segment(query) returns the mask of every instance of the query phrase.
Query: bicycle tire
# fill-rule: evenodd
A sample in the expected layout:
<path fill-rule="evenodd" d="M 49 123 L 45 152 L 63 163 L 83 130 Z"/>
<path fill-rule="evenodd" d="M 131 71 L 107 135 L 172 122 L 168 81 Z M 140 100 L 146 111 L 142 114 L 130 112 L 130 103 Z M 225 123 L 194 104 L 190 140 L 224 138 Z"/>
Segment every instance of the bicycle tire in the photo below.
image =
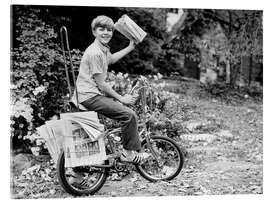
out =
<path fill-rule="evenodd" d="M 62 151 L 59 156 L 57 163 L 57 168 L 56 166 L 58 180 L 60 184 L 66 192 L 72 195 L 77 196 L 88 195 L 92 195 L 99 191 L 105 183 L 108 175 L 108 168 L 100 168 L 101 171 L 99 176 L 95 184 L 93 185 L 88 189 L 83 190 L 76 188 L 70 184 L 69 183 L 65 173 L 65 163 L 64 152 Z"/>
<path fill-rule="evenodd" d="M 184 162 L 184 157 L 182 152 L 179 146 L 173 139 L 163 136 L 151 136 L 151 140 L 158 143 L 161 141 L 162 141 L 169 144 L 170 145 L 175 149 L 175 151 L 178 155 L 179 160 L 176 167 L 175 171 L 173 173 L 166 177 L 161 178 L 153 177 L 153 175 L 149 174 L 144 167 L 144 163 L 136 165 L 135 164 L 136 169 L 141 176 L 148 180 L 152 182 L 168 180 L 172 180 L 174 178 L 181 172 Z M 145 139 L 142 142 L 142 148 L 146 147 L 148 145 Z M 153 164 L 152 165 L 153 167 Z"/>

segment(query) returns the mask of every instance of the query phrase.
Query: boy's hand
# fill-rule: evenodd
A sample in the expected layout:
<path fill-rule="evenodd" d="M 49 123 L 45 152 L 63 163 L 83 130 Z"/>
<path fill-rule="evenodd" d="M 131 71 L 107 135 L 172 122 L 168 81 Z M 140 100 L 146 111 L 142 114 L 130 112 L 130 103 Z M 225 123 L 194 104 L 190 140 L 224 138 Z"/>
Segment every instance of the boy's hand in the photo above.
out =
<path fill-rule="evenodd" d="M 137 98 L 138 97 L 128 94 L 127 94 L 123 96 L 122 97 L 120 101 L 121 103 L 126 104 L 134 104 Z"/>

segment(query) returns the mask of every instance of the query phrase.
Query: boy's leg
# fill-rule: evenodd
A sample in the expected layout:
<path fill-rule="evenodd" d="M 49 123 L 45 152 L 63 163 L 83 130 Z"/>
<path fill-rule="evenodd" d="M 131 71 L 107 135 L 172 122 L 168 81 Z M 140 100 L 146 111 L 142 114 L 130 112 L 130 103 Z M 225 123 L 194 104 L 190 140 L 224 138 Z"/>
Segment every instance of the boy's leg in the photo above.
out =
<path fill-rule="evenodd" d="M 141 149 L 141 144 L 139 138 L 137 126 L 137 116 L 135 112 L 129 108 L 123 105 L 119 102 L 114 101 L 112 98 L 110 98 L 100 95 L 83 102 L 82 105 L 86 107 L 87 109 L 91 111 L 95 111 L 105 116 L 122 122 L 122 134 L 123 134 L 122 138 L 123 142 L 122 141 L 123 147 L 124 149 L 129 150 L 140 151 Z"/>

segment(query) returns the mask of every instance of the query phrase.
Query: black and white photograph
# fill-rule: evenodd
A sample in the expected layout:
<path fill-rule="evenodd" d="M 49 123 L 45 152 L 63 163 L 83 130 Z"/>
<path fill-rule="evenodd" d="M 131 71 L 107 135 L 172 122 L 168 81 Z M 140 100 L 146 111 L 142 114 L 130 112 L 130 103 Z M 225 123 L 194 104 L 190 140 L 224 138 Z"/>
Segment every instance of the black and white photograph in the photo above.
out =
<path fill-rule="evenodd" d="M 264 149 L 264 96 L 263 92 L 264 80 L 264 63 L 263 38 L 265 25 L 263 8 L 227 8 L 183 6 L 179 3 L 174 6 L 132 6 L 128 4 L 119 6 L 89 4 L 45 4 L 14 3 L 9 4 L 10 14 L 10 116 L 9 138 L 10 142 L 10 199 L 53 199 L 96 198 L 177 196 L 179 200 L 183 197 L 195 196 L 254 195 L 260 197 L 266 193 L 264 187 L 265 175 L 268 171 L 263 170 L 265 162 Z"/>

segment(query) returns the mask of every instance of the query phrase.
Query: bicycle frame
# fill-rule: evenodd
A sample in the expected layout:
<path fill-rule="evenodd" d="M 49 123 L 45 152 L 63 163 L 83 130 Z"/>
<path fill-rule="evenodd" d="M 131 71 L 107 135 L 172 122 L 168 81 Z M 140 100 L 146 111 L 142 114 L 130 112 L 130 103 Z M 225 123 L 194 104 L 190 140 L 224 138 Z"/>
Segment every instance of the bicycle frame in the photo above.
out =
<path fill-rule="evenodd" d="M 121 132 L 121 128 L 117 128 L 110 131 L 105 132 L 104 135 L 104 139 L 107 139 L 109 147 L 110 147 L 111 154 L 107 155 L 107 160 L 114 159 L 120 156 L 121 155 L 117 154 L 114 146 L 115 142 L 111 136 L 112 134 L 119 133 Z M 145 132 L 145 138 L 148 146 L 153 156 L 156 160 L 159 165 L 158 155 L 154 150 L 151 145 L 150 137 L 150 133 L 147 130 L 146 126 L 143 126 L 142 130 L 139 132 L 139 136 L 142 137 L 142 136 Z M 115 162 L 111 163 L 113 164 L 103 165 L 92 165 L 90 166 L 101 168 L 109 168 L 113 167 L 113 166 Z M 143 125 L 145 125 L 144 123 Z"/>
<path fill-rule="evenodd" d="M 69 74 L 67 65 L 66 52 L 68 52 L 69 61 L 70 63 L 70 67 L 72 74 L 72 78 L 74 83 L 75 89 L 76 98 L 77 102 L 76 106 L 78 111 L 79 111 L 78 96 L 77 90 L 74 70 L 70 50 L 68 38 L 67 27 L 63 26 L 60 28 L 61 46 L 63 54 L 64 64 L 66 76 L 69 92 L 69 99 L 71 99 L 72 92 Z M 146 140 L 148 146 L 152 154 L 157 161 L 158 162 L 157 154 L 156 154 L 151 145 L 150 134 L 150 132 L 148 132 L 146 124 L 147 122 L 145 115 L 147 110 L 146 105 L 146 96 L 145 89 L 150 87 L 146 84 L 145 79 L 141 76 L 142 80 L 139 81 L 139 78 L 133 88 L 130 90 L 128 94 L 132 94 L 135 90 L 140 91 L 138 90 L 143 90 L 141 96 L 142 101 L 143 119 L 143 123 L 138 127 L 143 127 L 141 131 L 140 129 L 139 136 L 141 137 L 145 135 L 144 137 Z M 112 134 L 121 132 L 121 128 L 117 128 L 112 130 L 108 130 L 104 132 L 104 139 L 107 139 L 111 150 L 112 154 L 108 155 L 108 159 L 115 158 L 118 156 L 114 148 L 114 142 L 112 138 L 111 137 Z M 92 166 L 99 167 L 111 167 L 114 165 L 112 164 L 110 165 L 94 165 Z M 152 109 L 152 94 L 150 94 L 150 109 Z M 137 82 L 143 82 L 143 85 L 138 87 L 139 83 Z"/>
<path fill-rule="evenodd" d="M 151 140 L 150 133 L 147 128 L 147 121 L 145 116 L 143 118 L 143 122 L 137 126 L 142 128 L 139 132 L 139 137 L 143 138 L 146 140 L 148 147 L 151 152 L 151 153 L 159 165 L 159 161 L 157 153 L 156 153 L 151 144 Z M 114 146 L 116 141 L 115 142 L 111 135 L 116 134 L 120 134 L 121 132 L 121 128 L 116 128 L 114 129 L 105 131 L 103 137 L 108 141 L 108 145 L 110 148 L 111 154 L 107 155 L 108 160 L 110 159 L 114 159 L 120 156 L 117 154 Z M 146 110 L 146 96 L 145 89 L 150 87 L 146 85 L 142 85 L 144 86 L 138 87 L 137 91 L 142 89 L 143 90 L 141 96 L 142 101 L 143 105 L 142 110 L 143 108 L 143 115 L 145 115 Z M 114 163 L 107 165 L 93 165 L 91 166 L 98 167 L 102 167 L 100 168 L 109 167 L 113 167 Z M 134 91 L 136 87 L 136 84 L 129 93 L 130 94 L 132 94 Z M 151 98 L 151 104 L 149 105 L 152 105 L 152 95 Z"/>
<path fill-rule="evenodd" d="M 169 138 L 151 133 L 151 129 L 149 123 L 153 114 L 153 106 L 152 108 L 153 96 L 152 87 L 147 78 L 140 76 L 141 77 L 133 82 L 131 91 L 127 93 L 130 94 L 139 93 L 140 99 L 138 109 L 141 114 L 142 122 L 138 125 L 139 135 L 141 139 L 142 147 L 146 152 L 152 155 L 145 162 L 134 165 L 137 171 L 141 176 L 150 181 L 153 182 L 160 180 L 170 180 L 176 177 L 181 171 L 183 164 L 183 156 L 181 150 L 175 141 Z M 65 155 L 63 150 L 61 153 L 57 162 L 57 174 L 59 182 L 64 189 L 71 194 L 76 195 L 95 194 L 105 183 L 106 179 L 109 174 L 108 171 L 112 168 L 118 173 L 127 171 L 127 162 L 121 162 L 120 158 L 122 153 L 120 139 L 115 139 L 114 134 L 118 134 L 115 136 L 121 136 L 121 128 L 113 128 L 115 129 L 105 129 L 103 133 L 106 149 L 109 149 L 107 156 L 102 164 L 91 165 L 75 167 L 66 170 L 65 163 Z M 74 89 L 76 100 L 75 104 L 68 102 L 66 103 L 67 111 L 75 112 L 80 111 L 75 76 L 72 63 L 68 40 L 67 31 L 66 27 L 62 26 L 60 31 L 61 33 L 61 39 L 67 83 L 69 90 L 69 101 L 71 98 L 72 92 L 65 54 L 68 53 L 69 57 L 73 80 L 75 88 Z M 75 186 L 70 179 L 72 177 L 77 178 L 73 176 L 77 173 L 82 173 L 83 176 L 83 180 L 89 182 L 89 187 L 85 188 Z M 178 157 L 175 159 L 171 159 L 172 155 Z M 172 171 L 168 175 L 168 168 Z M 174 163 L 168 162 L 169 158 Z M 104 124 L 106 128 L 106 122 L 101 122 Z M 65 38 L 66 43 L 63 42 Z M 92 181 L 92 174 L 94 179 Z"/>
<path fill-rule="evenodd" d="M 70 63 L 70 67 L 72 74 L 72 78 L 74 83 L 75 89 L 76 103 L 77 101 L 76 106 L 77 110 L 79 111 L 78 95 L 76 83 L 74 70 L 72 60 L 69 44 L 67 29 L 65 26 L 62 26 L 60 29 L 61 46 L 63 54 L 64 65 L 65 69 L 66 77 L 67 82 L 69 91 L 69 100 L 71 99 L 72 91 L 71 86 L 70 79 L 68 71 L 66 55 L 66 52 L 68 52 L 69 61 Z M 65 50 L 65 46 L 66 48 L 68 50 Z"/>

